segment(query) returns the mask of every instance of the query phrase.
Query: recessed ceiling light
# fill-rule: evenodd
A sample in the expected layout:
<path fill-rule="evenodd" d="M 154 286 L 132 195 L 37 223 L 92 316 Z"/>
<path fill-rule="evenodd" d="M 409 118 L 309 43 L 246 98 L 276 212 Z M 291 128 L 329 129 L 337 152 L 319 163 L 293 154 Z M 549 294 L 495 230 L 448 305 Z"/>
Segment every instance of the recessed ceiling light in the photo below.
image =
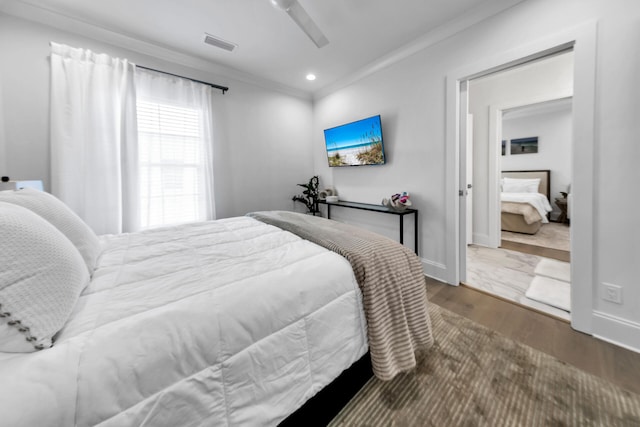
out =
<path fill-rule="evenodd" d="M 306 79 L 310 81 L 312 81 L 316 79 L 316 75 L 311 73 L 309 74 L 307 74 Z"/>

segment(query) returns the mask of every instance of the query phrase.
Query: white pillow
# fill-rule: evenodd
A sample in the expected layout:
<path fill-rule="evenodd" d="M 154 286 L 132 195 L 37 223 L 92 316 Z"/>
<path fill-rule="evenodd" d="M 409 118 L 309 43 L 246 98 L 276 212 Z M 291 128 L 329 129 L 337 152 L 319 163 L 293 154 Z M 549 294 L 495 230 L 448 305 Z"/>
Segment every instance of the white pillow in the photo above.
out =
<path fill-rule="evenodd" d="M 0 202 L 7 202 L 24 207 L 34 212 L 48 221 L 66 236 L 76 247 L 82 256 L 87 266 L 89 273 L 93 273 L 100 250 L 100 244 L 96 235 L 88 225 L 65 204 L 54 196 L 48 193 L 29 188 L 25 188 L 17 191 L 0 191 Z"/>
<path fill-rule="evenodd" d="M 504 183 L 502 187 L 502 191 L 505 193 L 529 193 L 529 186 L 521 184 L 513 183 Z"/>
<path fill-rule="evenodd" d="M 2 256 L 2 268 L 0 272 L 0 352 L 31 352 L 52 346 L 52 337 L 63 327 L 74 307 L 82 290 L 89 282 L 89 275 L 81 255 L 72 243 L 57 229 L 44 219 L 27 209 L 16 205 L 0 202 L 0 252 Z"/>
<path fill-rule="evenodd" d="M 520 179 L 504 177 L 502 186 L 503 192 L 512 193 L 538 193 L 539 186 L 540 182 L 540 178 L 524 179 Z"/>

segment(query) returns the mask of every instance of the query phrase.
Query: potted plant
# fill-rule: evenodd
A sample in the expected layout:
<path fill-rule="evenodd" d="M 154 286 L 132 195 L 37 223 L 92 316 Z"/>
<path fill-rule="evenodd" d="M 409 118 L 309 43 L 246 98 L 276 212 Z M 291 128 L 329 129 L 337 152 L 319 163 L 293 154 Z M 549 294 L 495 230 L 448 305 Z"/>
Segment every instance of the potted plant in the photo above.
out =
<path fill-rule="evenodd" d="M 309 214 L 315 215 L 318 211 L 318 203 L 317 205 L 319 191 L 318 190 L 319 184 L 319 180 L 318 176 L 313 176 L 307 184 L 297 184 L 305 189 L 302 194 L 296 195 L 291 199 L 294 201 L 303 203 L 306 207 Z"/>

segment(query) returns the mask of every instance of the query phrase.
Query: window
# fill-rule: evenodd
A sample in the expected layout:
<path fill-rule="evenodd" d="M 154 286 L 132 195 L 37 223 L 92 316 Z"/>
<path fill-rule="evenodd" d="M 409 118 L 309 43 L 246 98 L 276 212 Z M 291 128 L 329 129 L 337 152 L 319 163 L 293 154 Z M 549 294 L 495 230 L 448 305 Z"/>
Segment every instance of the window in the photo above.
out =
<path fill-rule="evenodd" d="M 138 165 L 140 228 L 146 228 L 214 219 L 212 157 L 212 113 L 211 108 L 212 94 L 211 87 L 181 78 L 140 69 L 136 71 L 136 102 L 138 133 Z"/>

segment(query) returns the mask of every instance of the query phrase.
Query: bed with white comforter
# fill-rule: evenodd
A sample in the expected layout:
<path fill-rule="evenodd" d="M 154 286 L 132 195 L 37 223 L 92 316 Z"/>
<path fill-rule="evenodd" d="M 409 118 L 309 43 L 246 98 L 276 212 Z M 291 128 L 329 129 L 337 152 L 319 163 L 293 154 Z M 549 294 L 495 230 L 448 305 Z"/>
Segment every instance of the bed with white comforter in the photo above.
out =
<path fill-rule="evenodd" d="M 541 221 L 541 223 L 549 223 L 547 216 L 548 213 L 552 211 L 552 208 L 547 197 L 543 194 L 537 193 L 509 193 L 501 192 L 501 201 L 504 202 L 527 204 L 531 206 L 538 213 L 539 217 L 534 216 L 536 221 Z"/>
<path fill-rule="evenodd" d="M 549 203 L 550 189 L 550 170 L 529 170 L 525 171 L 502 171 L 500 200 L 501 204 L 501 230 L 529 234 L 535 234 L 540 229 L 541 225 L 549 222 L 547 214 L 553 210 Z"/>
<path fill-rule="evenodd" d="M 100 238 L 101 253 L 89 284 L 82 290 L 70 316 L 50 349 L 25 353 L 0 353 L 0 425 L 13 426 L 240 426 L 275 425 L 367 352 L 366 326 L 359 289 L 349 263 L 340 256 L 282 230 L 247 217 L 242 217 Z"/>

